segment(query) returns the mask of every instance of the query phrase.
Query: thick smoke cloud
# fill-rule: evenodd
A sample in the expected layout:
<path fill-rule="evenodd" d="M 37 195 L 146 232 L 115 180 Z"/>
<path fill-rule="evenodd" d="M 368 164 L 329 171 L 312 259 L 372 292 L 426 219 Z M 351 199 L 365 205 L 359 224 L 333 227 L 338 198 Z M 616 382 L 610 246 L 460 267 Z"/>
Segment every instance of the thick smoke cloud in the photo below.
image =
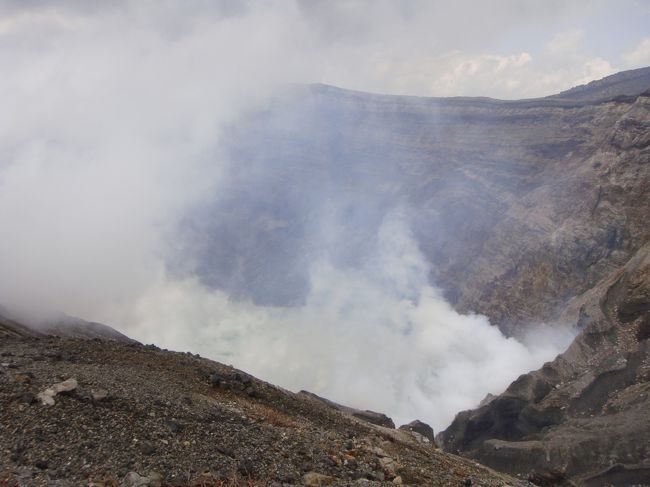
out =
<path fill-rule="evenodd" d="M 547 336 L 540 330 L 528 346 L 505 336 L 482 315 L 459 315 L 427 281 L 429 266 L 419 251 L 406 223 L 407 218 L 398 211 L 386 215 L 364 267 L 342 270 L 326 259 L 311 263 L 310 290 L 304 305 L 296 307 L 266 307 L 230 299 L 225 293 L 207 289 L 194 279 L 169 281 L 165 276 L 138 301 L 134 319 L 141 325 L 136 331 L 143 337 L 174 349 L 180 346 L 230 362 L 260 377 L 294 390 L 306 389 L 351 406 L 389 412 L 397 422 L 404 423 L 420 417 L 438 430 L 447 426 L 456 412 L 476 405 L 489 392 L 499 393 L 523 371 L 530 370 L 553 358 L 572 338 L 571 331 L 552 330 Z"/>
<path fill-rule="evenodd" d="M 568 337 L 539 340 L 527 347 L 503 336 L 481 316 L 458 316 L 428 279 L 430 269 L 411 234 L 408 207 L 371 215 L 376 224 L 367 228 L 363 259 L 349 266 L 344 256 L 316 252 L 305 259 L 306 283 L 304 300 L 298 305 L 264 306 L 178 269 L 178 261 L 194 256 L 178 254 L 178 232 L 189 214 L 228 190 L 224 173 L 238 162 L 223 148 L 236 121 L 267 108 L 270 94 L 288 83 L 329 82 L 359 89 L 429 95 L 483 94 L 512 97 L 547 94 L 585 77 L 607 74 L 610 64 L 590 72 L 590 57 L 578 53 L 570 62 L 576 69 L 558 64 L 563 56 L 549 50 L 540 69 L 526 53 L 486 54 L 447 26 L 462 19 L 480 46 L 501 36 L 501 25 L 554 22 L 564 1 L 544 10 L 533 2 L 523 9 L 501 9 L 495 17 L 494 31 L 479 28 L 489 7 L 449 7 L 437 2 L 394 3 L 264 2 L 117 2 L 108 7 L 72 2 L 0 2 L 0 107 L 0 303 L 16 307 L 55 309 L 89 319 L 107 322 L 140 339 L 176 349 L 188 349 L 233 364 L 287 387 L 309 389 L 350 405 L 383 410 L 402 421 L 420 417 L 441 428 L 457 410 L 473 406 L 488 392 L 498 392 L 520 373 L 537 366 L 562 349 Z M 315 248 L 339 226 L 336 207 L 317 233 L 307 232 Z M 529 84 L 549 69 L 558 76 L 542 84 Z M 471 90 L 488 85 L 490 92 Z"/>
<path fill-rule="evenodd" d="M 3 21 L 0 90 L 4 115 L 0 122 L 0 208 L 2 279 L 0 292 L 12 303 L 22 298 L 83 315 L 96 315 L 99 307 L 126 303 L 149 285 L 167 245 L 165 236 L 185 207 L 214 191 L 220 172 L 219 139 L 222 125 L 249 108 L 258 107 L 279 82 L 306 80 L 296 70 L 301 64 L 300 59 L 285 62 L 293 11 L 260 7 L 243 15 L 207 10 L 193 13 L 171 4 L 159 10 L 135 3 L 98 12 L 54 7 L 18 10 Z"/>

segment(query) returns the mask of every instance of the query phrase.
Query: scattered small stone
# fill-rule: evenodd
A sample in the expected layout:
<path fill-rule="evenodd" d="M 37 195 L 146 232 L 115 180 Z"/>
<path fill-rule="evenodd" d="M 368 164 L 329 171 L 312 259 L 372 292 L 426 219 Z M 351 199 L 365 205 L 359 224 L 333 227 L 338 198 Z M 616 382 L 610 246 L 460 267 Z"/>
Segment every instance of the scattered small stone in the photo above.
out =
<path fill-rule="evenodd" d="M 44 351 L 43 356 L 46 358 L 51 359 L 55 361 L 60 361 L 63 357 L 63 355 L 61 351 L 55 350 Z"/>
<path fill-rule="evenodd" d="M 165 420 L 165 425 L 170 432 L 175 434 L 180 432 L 182 429 L 182 425 L 176 421 L 172 420 Z"/>
<path fill-rule="evenodd" d="M 234 454 L 233 450 L 229 448 L 222 445 L 219 445 L 215 446 L 216 451 L 222 454 L 231 458 L 234 458 Z"/>
<path fill-rule="evenodd" d="M 19 373 L 14 376 L 15 381 L 18 382 L 28 384 L 30 383 L 33 377 L 33 374 L 29 373 Z"/>
<path fill-rule="evenodd" d="M 72 391 L 76 389 L 78 385 L 76 379 L 71 378 L 56 384 L 48 388 L 41 392 L 37 396 L 44 406 L 45 405 L 53 406 L 55 404 L 54 397 L 58 394 Z"/>
<path fill-rule="evenodd" d="M 367 476 L 368 480 L 378 481 L 382 482 L 385 481 L 385 475 L 383 472 L 375 471 L 374 472 L 370 472 Z"/>
<path fill-rule="evenodd" d="M 153 471 L 151 471 L 148 477 L 149 481 L 149 487 L 161 487 L 163 481 L 163 477 L 160 473 Z"/>
<path fill-rule="evenodd" d="M 36 396 L 32 393 L 28 392 L 21 395 L 21 402 L 29 405 L 33 404 L 37 401 Z"/>
<path fill-rule="evenodd" d="M 151 444 L 147 442 L 145 442 L 141 444 L 140 448 L 141 452 L 145 455 L 151 455 L 155 453 L 156 452 L 156 448 Z"/>
<path fill-rule="evenodd" d="M 238 472 L 243 475 L 245 476 L 249 476 L 253 475 L 255 467 L 253 462 L 249 459 L 244 459 L 239 462 L 238 468 Z"/>
<path fill-rule="evenodd" d="M 328 485 L 332 485 L 334 479 L 330 476 L 322 474 L 315 472 L 308 472 L 303 477 L 303 485 L 309 487 L 318 487 Z"/>
<path fill-rule="evenodd" d="M 17 485 L 35 485 L 32 480 L 64 485 L 91 485 L 98 487 L 156 487 L 164 482 L 148 469 L 153 468 L 164 475 L 165 484 L 180 485 L 228 485 L 235 482 L 311 486 L 354 485 L 357 481 L 367 485 L 399 485 L 404 472 L 413 472 L 413 478 L 433 478 L 437 468 L 433 463 L 420 464 L 410 451 L 417 452 L 414 442 L 398 442 L 401 435 L 381 433 L 379 429 L 326 410 L 310 402 L 219 365 L 209 369 L 203 364 L 198 376 L 195 368 L 177 362 L 177 355 L 148 352 L 105 341 L 98 346 L 75 339 L 56 342 L 64 356 L 74 357 L 77 362 L 32 362 L 31 358 L 41 354 L 52 342 L 18 342 L 6 345 L 28 356 L 29 370 L 35 374 L 29 386 L 13 380 L 17 373 L 24 374 L 26 365 L 20 362 L 18 371 L 5 370 L 0 374 L 2 394 L 13 424 L 25 424 L 18 437 L 13 426 L 0 425 L 0 458 L 4 452 L 9 468 L 26 472 L 26 477 L 17 477 Z M 262 407 L 270 407 L 290 418 L 300 418 L 299 426 L 289 429 L 257 420 Z M 218 370 L 225 383 L 237 385 L 229 390 L 241 390 L 242 394 L 227 393 L 211 388 L 206 371 Z M 58 403 L 52 408 L 38 407 L 43 399 Z M 251 389 L 264 394 L 258 399 L 250 400 Z M 37 468 L 35 459 L 49 462 L 46 469 L 44 462 Z M 213 477 L 202 475 L 207 465 Z M 483 476 L 474 477 L 474 485 L 482 482 Z M 70 400 L 56 396 L 68 392 Z"/>
<path fill-rule="evenodd" d="M 150 483 L 149 477 L 145 477 L 141 476 L 137 473 L 132 471 L 127 474 L 124 479 L 122 483 L 122 487 L 149 487 Z"/>
<path fill-rule="evenodd" d="M 102 401 L 108 398 L 109 394 L 107 390 L 101 389 L 97 389 L 99 390 L 92 390 L 91 393 L 92 399 L 97 402 Z"/>
<path fill-rule="evenodd" d="M 282 483 L 283 484 L 293 484 L 296 480 L 296 476 L 290 473 L 281 473 L 283 474 L 279 474 L 276 478 L 277 481 Z"/>
<path fill-rule="evenodd" d="M 46 460 L 41 459 L 34 462 L 34 466 L 39 469 L 44 470 L 48 468 L 48 461 Z"/>

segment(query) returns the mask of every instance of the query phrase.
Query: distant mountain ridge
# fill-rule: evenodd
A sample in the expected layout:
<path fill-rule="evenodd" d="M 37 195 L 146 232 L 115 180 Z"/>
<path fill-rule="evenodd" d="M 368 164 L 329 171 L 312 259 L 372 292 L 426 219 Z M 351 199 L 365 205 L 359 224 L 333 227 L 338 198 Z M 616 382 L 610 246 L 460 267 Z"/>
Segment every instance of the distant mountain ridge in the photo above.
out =
<path fill-rule="evenodd" d="M 573 87 L 556 94 L 540 97 L 510 100 L 482 96 L 480 97 L 466 96 L 438 97 L 431 97 L 412 95 L 402 95 L 380 94 L 351 90 L 327 84 L 315 84 L 311 85 L 318 92 L 351 96 L 357 95 L 365 99 L 374 98 L 378 101 L 382 99 L 397 101 L 415 101 L 436 104 L 498 103 L 506 104 L 525 105 L 536 104 L 549 106 L 555 102 L 558 106 L 569 106 L 573 103 L 578 102 L 596 103 L 610 101 L 618 97 L 635 97 L 650 89 L 650 67 L 636 69 L 619 72 L 591 82 Z"/>
<path fill-rule="evenodd" d="M 111 327 L 100 323 L 90 322 L 62 314 L 37 323 L 15 315 L 6 309 L 0 307 L 0 337 L 25 337 L 42 338 L 50 336 L 56 336 L 69 338 L 102 339 L 131 343 L 135 341 Z"/>
<path fill-rule="evenodd" d="M 620 72 L 589 83 L 571 88 L 551 97 L 556 98 L 590 101 L 605 100 L 621 96 L 636 96 L 650 89 L 648 82 L 650 78 L 650 67 L 636 69 Z"/>

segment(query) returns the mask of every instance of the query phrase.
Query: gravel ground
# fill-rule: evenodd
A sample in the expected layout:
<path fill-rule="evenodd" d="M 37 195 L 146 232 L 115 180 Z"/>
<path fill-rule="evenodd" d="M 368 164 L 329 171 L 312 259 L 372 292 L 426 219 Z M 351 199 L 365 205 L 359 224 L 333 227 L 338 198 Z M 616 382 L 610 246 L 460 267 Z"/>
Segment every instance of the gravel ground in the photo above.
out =
<path fill-rule="evenodd" d="M 258 380 L 236 369 L 187 353 L 172 352 L 135 343 L 102 340 L 20 337 L 0 337 L 0 486 L 23 485 L 118 485 L 133 486 L 182 485 L 222 486 L 231 485 L 397 485 L 527 485 L 421 442 L 408 432 L 379 427 L 356 420 L 304 395 L 297 395 Z M 38 394 L 63 381 L 75 389 L 54 395 L 54 405 L 45 405 Z"/>

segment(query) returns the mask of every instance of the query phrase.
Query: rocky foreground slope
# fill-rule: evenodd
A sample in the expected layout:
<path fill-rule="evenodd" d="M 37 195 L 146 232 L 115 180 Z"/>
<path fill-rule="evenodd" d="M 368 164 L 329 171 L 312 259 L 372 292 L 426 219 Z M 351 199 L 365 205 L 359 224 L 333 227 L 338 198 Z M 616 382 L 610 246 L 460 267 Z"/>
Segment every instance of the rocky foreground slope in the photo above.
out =
<path fill-rule="evenodd" d="M 0 486 L 61 485 L 125 486 L 186 485 L 208 486 L 355 485 L 473 485 L 495 486 L 518 485 L 518 481 L 456 456 L 441 452 L 418 436 L 405 431 L 376 426 L 342 413 L 307 394 L 294 394 L 258 380 L 231 367 L 187 353 L 171 352 L 125 340 L 37 337 L 16 333 L 0 337 Z"/>

